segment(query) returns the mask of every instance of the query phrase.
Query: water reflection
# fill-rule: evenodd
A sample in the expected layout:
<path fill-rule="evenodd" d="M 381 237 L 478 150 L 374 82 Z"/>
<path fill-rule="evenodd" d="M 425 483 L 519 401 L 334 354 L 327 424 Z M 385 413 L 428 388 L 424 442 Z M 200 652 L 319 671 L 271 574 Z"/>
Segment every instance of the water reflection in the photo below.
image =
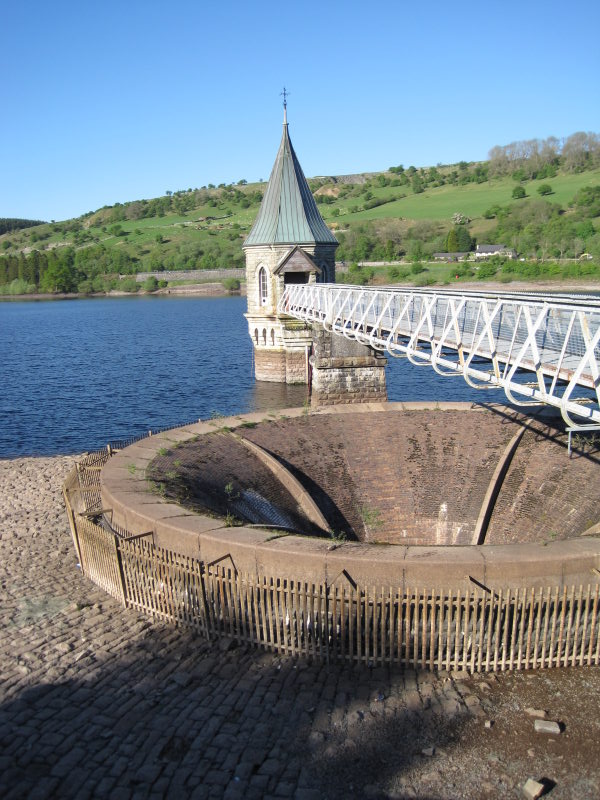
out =
<path fill-rule="evenodd" d="M 288 407 L 301 407 L 308 399 L 308 387 L 305 385 L 291 385 L 261 381 L 255 381 L 250 390 L 250 396 L 248 406 L 256 410 L 260 410 L 279 409 Z"/>

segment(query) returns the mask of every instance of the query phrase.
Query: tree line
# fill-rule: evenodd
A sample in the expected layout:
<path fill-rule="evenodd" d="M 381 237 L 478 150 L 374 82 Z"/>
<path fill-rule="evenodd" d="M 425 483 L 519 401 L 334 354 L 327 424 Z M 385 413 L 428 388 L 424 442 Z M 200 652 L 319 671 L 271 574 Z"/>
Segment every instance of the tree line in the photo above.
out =
<path fill-rule="evenodd" d="M 579 172 L 600 167 L 600 135 L 593 133 L 577 132 L 562 140 L 555 137 L 518 141 L 502 146 L 495 146 L 488 152 L 490 177 L 511 175 L 517 179 L 551 178 L 555 176 L 559 167 L 569 172 Z"/>
<path fill-rule="evenodd" d="M 14 218 L 0 218 L 0 235 L 27 228 L 45 224 L 45 221 L 37 220 Z"/>
<path fill-rule="evenodd" d="M 163 255 L 158 245 L 143 259 L 116 248 L 108 249 L 102 243 L 79 249 L 70 246 L 41 251 L 34 250 L 27 254 L 22 253 L 0 256 L 0 287 L 13 287 L 9 294 L 25 294 L 37 291 L 44 293 L 103 292 L 122 287 L 123 276 L 132 276 L 141 271 L 150 271 L 237 268 L 243 266 L 244 260 L 240 247 L 230 239 L 216 238 L 208 244 L 200 244 L 196 242 L 182 242 L 174 253 Z"/>

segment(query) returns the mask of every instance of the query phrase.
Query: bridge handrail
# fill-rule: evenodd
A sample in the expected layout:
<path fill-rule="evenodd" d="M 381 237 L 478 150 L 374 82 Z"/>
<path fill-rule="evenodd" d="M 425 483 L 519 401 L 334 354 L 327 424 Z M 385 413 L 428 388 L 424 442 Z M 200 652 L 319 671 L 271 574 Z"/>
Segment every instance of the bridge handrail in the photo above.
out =
<path fill-rule="evenodd" d="M 319 283 L 317 284 L 292 284 L 287 286 L 279 305 L 281 309 L 284 302 L 283 298 L 292 289 L 312 289 L 332 291 L 338 289 L 360 291 L 366 293 L 385 293 L 448 297 L 484 298 L 490 300 L 521 301 L 527 302 L 533 305 L 542 305 L 554 308 L 589 308 L 600 313 L 600 289 L 599 295 L 568 293 L 553 293 L 495 291 L 447 289 L 443 288 L 399 286 L 362 286 L 349 284 L 329 283 Z"/>
<path fill-rule="evenodd" d="M 545 403 L 559 408 L 567 424 L 575 425 L 571 415 L 595 424 L 600 423 L 600 298 L 564 294 L 552 296 L 535 293 L 491 292 L 399 287 L 365 287 L 336 284 L 293 284 L 285 288 L 277 312 L 308 322 L 321 323 L 326 329 L 395 356 L 405 356 L 414 364 L 429 364 L 442 375 L 460 375 L 474 388 L 502 387 L 511 402 L 524 405 Z M 535 377 L 533 383 L 521 382 L 518 377 L 528 373 Z M 578 397 L 572 395 L 583 386 L 588 394 Z M 481 369 L 481 362 L 485 362 L 491 369 Z"/>

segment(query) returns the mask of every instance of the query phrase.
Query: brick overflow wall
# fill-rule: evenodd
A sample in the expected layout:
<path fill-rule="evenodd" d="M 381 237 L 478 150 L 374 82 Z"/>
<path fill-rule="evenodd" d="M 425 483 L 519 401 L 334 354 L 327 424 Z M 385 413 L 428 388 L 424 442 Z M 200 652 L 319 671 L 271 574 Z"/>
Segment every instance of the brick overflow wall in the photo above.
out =
<path fill-rule="evenodd" d="M 372 414 L 308 414 L 300 418 L 264 421 L 254 428 L 244 428 L 241 435 L 272 453 L 298 480 L 320 508 L 331 530 L 355 540 L 417 545 L 471 545 L 480 510 L 496 467 L 523 419 L 518 415 L 507 416 L 480 408 L 469 411 L 391 411 Z M 485 545 L 548 541 L 577 536 L 597 523 L 600 480 L 598 453 L 576 451 L 569 460 L 565 434 L 544 422 L 531 422 L 516 450 L 497 497 L 485 538 Z M 203 496 L 212 494 L 224 507 L 208 506 L 211 510 L 226 515 L 225 486 L 231 483 L 237 495 L 246 487 L 256 491 L 293 517 L 299 513 L 294 501 L 253 456 L 228 436 L 205 436 L 174 451 L 170 458 L 181 462 L 181 467 L 167 464 L 167 456 L 156 458 L 156 471 L 183 475 L 165 483 L 170 498 L 176 500 L 179 489 L 201 505 Z M 271 359 L 277 352 L 264 350 L 264 356 Z M 300 520 L 300 529 L 310 530 L 309 524 Z"/>
<path fill-rule="evenodd" d="M 201 437 L 196 441 L 182 443 L 177 448 L 156 456 L 146 471 L 146 477 L 162 487 L 162 495 L 165 499 L 202 514 L 217 514 L 223 517 L 229 514 L 238 519 L 247 518 L 250 523 L 278 524 L 282 526 L 314 533 L 319 533 L 300 508 L 296 499 L 258 458 L 246 448 L 242 442 L 226 433 L 215 432 Z"/>
<path fill-rule="evenodd" d="M 309 482 L 308 489 L 319 486 L 317 504 L 325 502 L 333 530 L 347 533 L 354 531 L 359 539 L 404 544 L 470 544 L 482 501 L 497 461 L 514 432 L 513 426 L 499 426 L 494 416 L 485 412 L 431 411 L 427 412 L 393 412 L 373 414 L 311 415 L 304 420 L 266 422 L 245 434 L 248 438 L 275 453 L 296 470 L 296 476 Z"/>
<path fill-rule="evenodd" d="M 585 444 L 583 449 L 575 448 L 570 459 L 567 450 L 567 434 L 541 422 L 534 422 L 525 433 L 512 460 L 491 518 L 485 544 L 508 544 L 527 540 L 532 530 L 537 532 L 538 540 L 549 541 L 577 536 L 600 522 L 600 448 Z"/>
<path fill-rule="evenodd" d="M 374 414 L 310 415 L 303 419 L 265 422 L 244 435 L 278 456 L 312 495 L 330 523 L 333 530 L 355 535 L 366 541 L 382 541 L 400 544 L 435 545 L 470 545 L 481 506 L 497 464 L 523 417 L 502 415 L 480 408 L 470 411 L 387 412 Z M 567 457 L 565 435 L 541 422 L 533 424 L 525 434 L 502 485 L 489 526 L 485 544 L 537 541 L 568 538 L 582 533 L 598 521 L 598 498 L 600 482 L 598 455 Z"/>

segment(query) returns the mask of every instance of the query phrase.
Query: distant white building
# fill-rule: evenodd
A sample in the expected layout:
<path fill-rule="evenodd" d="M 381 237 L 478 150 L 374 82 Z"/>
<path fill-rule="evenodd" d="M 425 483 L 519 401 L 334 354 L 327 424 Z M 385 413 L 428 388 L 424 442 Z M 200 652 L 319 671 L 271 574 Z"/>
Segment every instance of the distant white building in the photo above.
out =
<path fill-rule="evenodd" d="M 505 244 L 478 244 L 474 255 L 476 259 L 486 259 L 495 255 L 508 257 L 508 258 L 513 259 L 517 258 L 516 250 L 508 248 Z"/>

